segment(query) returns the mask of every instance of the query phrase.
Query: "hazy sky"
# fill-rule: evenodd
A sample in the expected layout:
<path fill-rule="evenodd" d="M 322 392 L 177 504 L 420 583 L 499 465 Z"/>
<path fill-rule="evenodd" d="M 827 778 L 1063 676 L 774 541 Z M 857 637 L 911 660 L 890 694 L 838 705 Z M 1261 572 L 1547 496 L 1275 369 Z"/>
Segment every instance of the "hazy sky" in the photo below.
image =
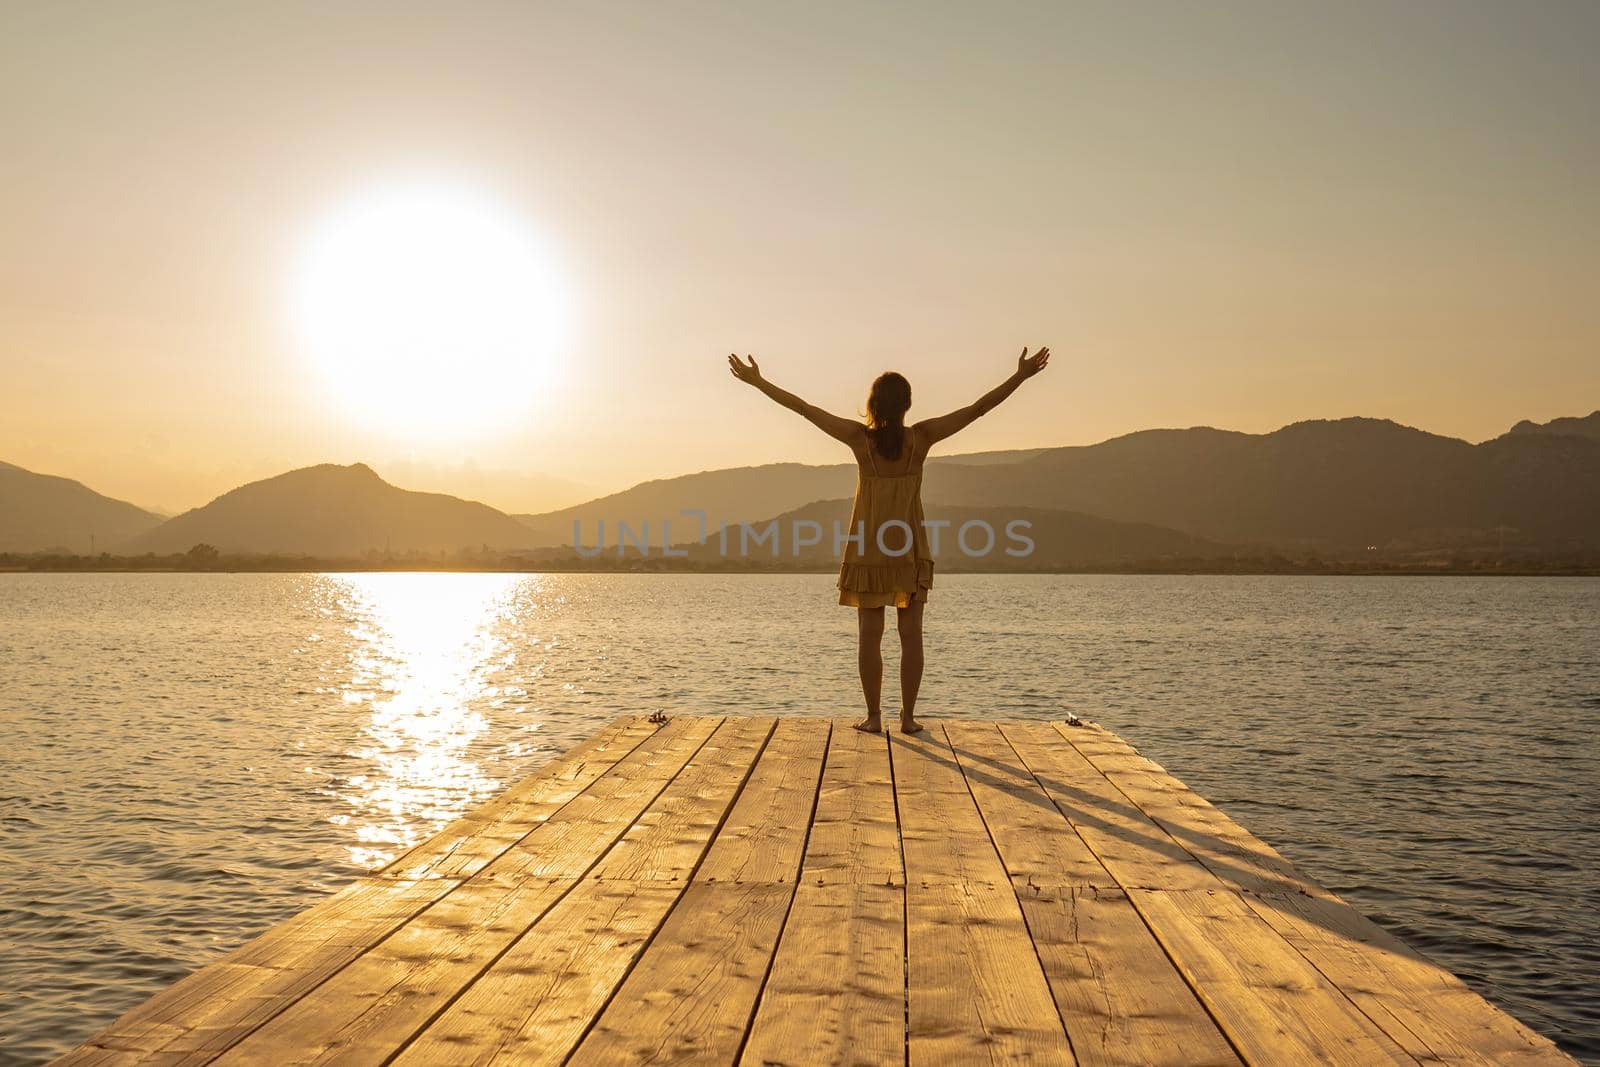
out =
<path fill-rule="evenodd" d="M 778 460 L 843 461 L 841 448 L 727 375 L 727 351 L 754 352 L 770 378 L 831 409 L 854 414 L 874 373 L 894 366 L 913 380 L 916 417 L 961 404 L 1005 376 L 1022 344 L 1050 344 L 1052 369 L 959 439 L 959 451 L 1087 442 L 1146 427 L 1207 424 L 1260 432 L 1304 418 L 1374 415 L 1478 441 L 1522 419 L 1586 413 L 1600 405 L 1600 4 L 1555 2 L 915 4 L 132 4 L 0 1 L 0 460 L 71 477 L 143 505 L 188 508 L 242 482 L 315 462 L 365 460 L 402 485 L 464 493 L 514 511 L 683 471 Z M 570 329 L 513 426 L 458 436 L 416 433 L 331 398 L 291 326 L 289 294 L 309 236 L 336 207 L 417 174 L 479 190 L 545 250 L 570 302 Z"/>

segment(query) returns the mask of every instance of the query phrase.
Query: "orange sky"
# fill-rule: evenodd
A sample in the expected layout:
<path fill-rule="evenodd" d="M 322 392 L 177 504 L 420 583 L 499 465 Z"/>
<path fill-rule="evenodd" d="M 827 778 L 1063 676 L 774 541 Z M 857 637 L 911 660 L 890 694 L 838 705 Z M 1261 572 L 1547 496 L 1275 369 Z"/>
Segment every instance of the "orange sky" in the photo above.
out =
<path fill-rule="evenodd" d="M 1600 185 L 1600 6 L 1585 2 L 1520 5 L 1438 0 L 1387 4 L 729 5 L 536 5 L 264 4 L 246 18 L 243 5 L 6 3 L 0 17 L 0 460 L 70 477 L 144 505 L 189 508 L 241 482 L 314 462 L 366 460 L 401 485 L 462 493 L 511 510 L 538 509 L 647 478 L 749 462 L 844 460 L 840 447 L 728 378 L 725 353 L 754 351 L 772 379 L 836 411 L 855 412 L 871 376 L 890 365 L 912 378 L 918 416 L 963 403 L 1007 374 L 1021 344 L 1051 344 L 1052 370 L 959 440 L 960 450 L 1090 442 L 1143 427 L 1206 424 L 1261 432 L 1301 418 L 1374 415 L 1477 441 L 1521 419 L 1585 413 L 1600 405 L 1600 219 L 1592 195 Z M 427 434 L 330 397 L 289 325 L 288 296 L 301 248 L 332 206 L 417 172 L 454 178 L 486 193 L 547 252 L 571 300 L 572 326 L 520 415 L 489 433 Z"/>

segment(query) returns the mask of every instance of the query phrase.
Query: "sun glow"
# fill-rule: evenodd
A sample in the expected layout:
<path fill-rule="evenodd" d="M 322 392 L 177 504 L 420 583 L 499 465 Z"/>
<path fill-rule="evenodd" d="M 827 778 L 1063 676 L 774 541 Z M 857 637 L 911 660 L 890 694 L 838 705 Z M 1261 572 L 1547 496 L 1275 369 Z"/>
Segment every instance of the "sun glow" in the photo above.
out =
<path fill-rule="evenodd" d="M 549 257 L 513 211 L 468 188 L 437 183 L 411 183 L 371 192 L 350 202 L 324 220 L 303 249 L 293 291 L 293 317 L 298 338 L 339 410 L 377 429 L 400 435 L 463 437 L 492 432 L 533 411 L 555 383 L 563 361 L 570 301 Z"/>

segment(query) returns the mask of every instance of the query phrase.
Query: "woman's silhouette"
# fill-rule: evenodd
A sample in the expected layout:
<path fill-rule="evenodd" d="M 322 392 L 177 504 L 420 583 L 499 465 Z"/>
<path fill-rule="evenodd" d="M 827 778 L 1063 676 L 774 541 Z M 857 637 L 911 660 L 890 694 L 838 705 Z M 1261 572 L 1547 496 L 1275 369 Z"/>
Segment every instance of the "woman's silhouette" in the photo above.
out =
<path fill-rule="evenodd" d="M 885 607 L 895 605 L 901 645 L 901 730 L 911 734 L 923 729 L 913 716 L 923 668 L 922 619 L 924 604 L 933 579 L 933 561 L 923 520 L 921 478 L 924 462 L 932 446 L 956 433 L 1005 400 L 1025 380 L 1046 367 L 1050 350 L 1041 347 L 1032 357 L 1024 347 L 1014 374 L 971 404 L 956 411 L 907 426 L 903 420 L 912 402 L 908 379 L 895 372 L 885 372 L 874 381 L 867 400 L 867 423 L 832 415 L 765 380 L 754 358 L 728 357 L 732 374 L 851 448 L 858 465 L 858 482 L 838 584 L 840 604 L 858 609 L 859 668 L 867 715 L 856 729 L 881 732 L 882 637 Z"/>

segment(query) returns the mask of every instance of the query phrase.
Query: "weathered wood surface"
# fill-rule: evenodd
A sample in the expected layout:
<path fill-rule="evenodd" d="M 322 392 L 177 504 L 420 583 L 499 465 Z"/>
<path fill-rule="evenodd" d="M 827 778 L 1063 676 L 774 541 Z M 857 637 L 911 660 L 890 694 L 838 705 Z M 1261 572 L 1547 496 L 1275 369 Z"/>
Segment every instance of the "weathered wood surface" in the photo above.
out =
<path fill-rule="evenodd" d="M 861 735 L 846 720 L 679 717 L 660 727 L 632 716 L 610 723 L 586 742 L 387 866 L 150 999 L 58 1063 L 465 1064 L 492 1063 L 956 1064 L 999 1063 L 1183 1065 L 1572 1063 L 1551 1044 L 1366 919 L 1123 740 L 1095 725 L 978 721 L 935 723 L 918 737 Z"/>

